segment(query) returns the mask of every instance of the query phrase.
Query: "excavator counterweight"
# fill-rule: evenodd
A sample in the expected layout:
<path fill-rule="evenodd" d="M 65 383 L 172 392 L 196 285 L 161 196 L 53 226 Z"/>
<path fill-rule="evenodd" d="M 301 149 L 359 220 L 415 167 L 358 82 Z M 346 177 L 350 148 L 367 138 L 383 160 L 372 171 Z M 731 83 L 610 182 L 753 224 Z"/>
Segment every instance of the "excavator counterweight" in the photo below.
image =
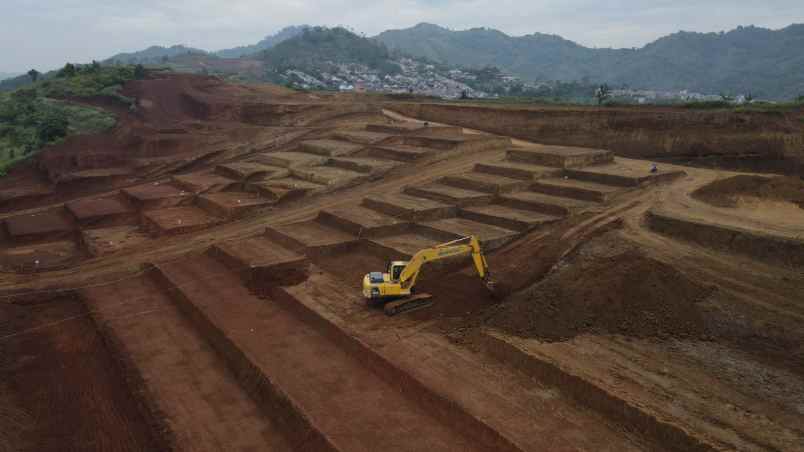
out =
<path fill-rule="evenodd" d="M 421 250 L 414 254 L 410 261 L 393 261 L 389 263 L 385 272 L 370 272 L 363 277 L 363 293 L 369 305 L 385 303 L 385 312 L 389 315 L 395 315 L 399 313 L 421 308 L 432 304 L 431 296 L 427 294 L 414 294 L 416 282 L 423 267 L 427 262 L 462 256 L 470 254 L 478 274 L 483 280 L 489 290 L 494 290 L 494 285 L 490 278 L 487 263 L 478 239 L 474 236 L 469 236 L 457 240 Z"/>

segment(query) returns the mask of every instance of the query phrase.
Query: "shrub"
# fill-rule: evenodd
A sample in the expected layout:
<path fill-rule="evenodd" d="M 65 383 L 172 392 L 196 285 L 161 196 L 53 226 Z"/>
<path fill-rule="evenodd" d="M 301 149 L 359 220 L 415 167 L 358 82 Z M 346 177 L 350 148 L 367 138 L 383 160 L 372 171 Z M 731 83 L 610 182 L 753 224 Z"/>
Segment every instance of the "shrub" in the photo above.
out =
<path fill-rule="evenodd" d="M 690 102 L 683 105 L 684 108 L 695 109 L 729 109 L 733 108 L 733 104 L 727 101 L 723 100 L 719 100 L 717 101 L 708 101 Z"/>
<path fill-rule="evenodd" d="M 37 131 L 39 143 L 48 143 L 54 141 L 67 135 L 69 123 L 67 116 L 64 110 L 53 108 L 47 108 L 37 113 Z"/>

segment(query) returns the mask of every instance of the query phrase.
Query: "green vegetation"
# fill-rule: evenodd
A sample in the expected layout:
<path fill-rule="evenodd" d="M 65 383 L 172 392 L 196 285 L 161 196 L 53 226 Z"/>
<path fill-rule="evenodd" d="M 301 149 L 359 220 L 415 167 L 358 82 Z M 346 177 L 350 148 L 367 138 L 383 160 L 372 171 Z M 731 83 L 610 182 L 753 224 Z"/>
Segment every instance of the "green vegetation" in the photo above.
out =
<path fill-rule="evenodd" d="M 97 109 L 69 104 L 65 102 L 37 96 L 35 90 L 23 89 L 10 94 L 0 93 L 0 174 L 4 174 L 8 167 L 21 160 L 28 157 L 46 145 L 61 142 L 67 135 L 97 133 L 110 129 L 115 125 L 115 118 L 107 113 Z"/>
<path fill-rule="evenodd" d="M 126 105 L 133 106 L 133 100 L 121 95 L 119 91 L 124 82 L 145 75 L 142 66 L 103 67 L 98 62 L 88 65 L 75 65 L 68 63 L 60 70 L 43 79 L 33 69 L 26 77 L 39 80 L 15 91 L 7 93 L 0 92 L 0 174 L 4 174 L 11 165 L 32 155 L 44 146 L 60 142 L 69 135 L 99 133 L 111 129 L 117 123 L 113 116 L 101 110 L 72 104 L 60 99 L 97 97 L 101 96 L 113 98 Z"/>
<path fill-rule="evenodd" d="M 96 62 L 92 64 L 79 66 L 68 63 L 53 77 L 33 85 L 34 89 L 43 97 L 60 98 L 105 96 L 114 98 L 128 105 L 132 105 L 133 101 L 119 94 L 119 88 L 127 81 L 145 77 L 144 69 L 141 65 L 133 66 L 102 66 Z"/>
<path fill-rule="evenodd" d="M 119 94 L 119 88 L 127 81 L 145 77 L 145 69 L 142 65 L 114 66 L 104 66 L 94 60 L 92 64 L 80 65 L 68 63 L 61 69 L 44 74 L 34 70 L 23 76 L 0 82 L 0 91 L 4 90 L 8 91 L 23 88 L 36 90 L 38 96 L 53 98 L 74 98 L 104 96 L 114 98 L 127 106 L 133 105 L 133 99 L 127 98 Z"/>

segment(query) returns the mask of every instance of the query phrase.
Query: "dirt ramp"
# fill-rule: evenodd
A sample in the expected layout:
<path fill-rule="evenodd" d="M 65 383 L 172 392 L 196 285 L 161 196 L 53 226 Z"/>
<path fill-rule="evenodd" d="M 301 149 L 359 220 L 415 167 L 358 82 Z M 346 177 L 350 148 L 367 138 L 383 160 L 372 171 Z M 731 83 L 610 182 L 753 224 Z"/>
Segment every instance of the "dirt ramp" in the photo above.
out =
<path fill-rule="evenodd" d="M 627 250 L 618 254 L 602 257 L 581 257 L 551 275 L 542 282 L 515 295 L 498 309 L 491 317 L 489 325 L 514 334 L 551 340 L 564 340 L 584 333 L 617 334 L 639 337 L 683 337 L 706 335 L 706 326 L 696 304 L 708 296 L 712 289 L 691 280 L 673 267 L 648 257 L 635 250 Z"/>
<path fill-rule="evenodd" d="M 789 202 L 794 203 L 804 210 L 804 180 L 794 177 L 767 177 L 748 175 L 739 175 L 733 177 L 717 180 L 698 189 L 692 193 L 693 197 L 699 200 L 718 207 L 736 207 L 751 198 L 762 200 Z"/>

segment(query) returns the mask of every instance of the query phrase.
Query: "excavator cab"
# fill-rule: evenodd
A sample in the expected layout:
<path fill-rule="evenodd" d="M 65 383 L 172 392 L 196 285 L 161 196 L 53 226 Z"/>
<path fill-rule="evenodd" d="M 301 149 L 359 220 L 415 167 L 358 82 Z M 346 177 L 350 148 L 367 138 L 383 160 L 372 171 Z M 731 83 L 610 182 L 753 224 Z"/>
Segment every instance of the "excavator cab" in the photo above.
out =
<path fill-rule="evenodd" d="M 408 265 L 408 261 L 392 261 L 388 263 L 387 271 L 390 281 L 397 282 L 399 281 L 402 273 L 406 266 Z"/>

